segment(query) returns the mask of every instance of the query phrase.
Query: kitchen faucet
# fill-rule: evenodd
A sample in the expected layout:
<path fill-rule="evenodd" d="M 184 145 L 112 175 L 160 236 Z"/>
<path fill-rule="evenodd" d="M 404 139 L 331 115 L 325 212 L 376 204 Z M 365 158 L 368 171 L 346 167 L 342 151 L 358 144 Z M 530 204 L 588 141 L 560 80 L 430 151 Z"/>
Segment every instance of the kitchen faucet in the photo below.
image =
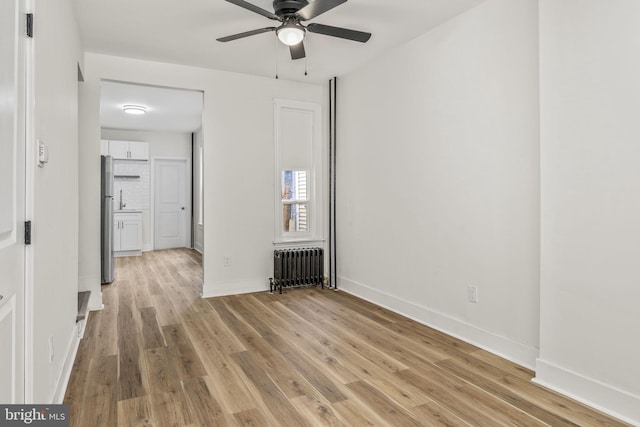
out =
<path fill-rule="evenodd" d="M 123 202 L 122 191 L 122 189 L 120 189 L 119 196 L 120 196 L 119 209 L 119 210 L 123 210 L 124 207 L 126 207 L 126 203 Z"/>

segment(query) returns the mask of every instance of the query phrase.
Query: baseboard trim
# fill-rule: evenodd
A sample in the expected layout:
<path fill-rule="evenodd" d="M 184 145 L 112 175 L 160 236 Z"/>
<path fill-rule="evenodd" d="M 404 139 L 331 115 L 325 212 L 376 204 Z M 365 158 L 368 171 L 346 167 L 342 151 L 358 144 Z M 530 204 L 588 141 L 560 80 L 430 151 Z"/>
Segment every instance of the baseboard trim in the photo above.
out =
<path fill-rule="evenodd" d="M 514 341 L 429 308 L 397 297 L 344 277 L 338 276 L 338 289 L 349 293 L 395 312 L 430 327 L 474 345 L 527 368 L 534 369 L 536 360 L 538 356 L 538 349 Z"/>
<path fill-rule="evenodd" d="M 260 281 L 241 281 L 237 282 L 210 284 L 204 283 L 202 293 L 202 298 L 206 298 L 242 294 L 268 291 L 268 283 Z"/>
<path fill-rule="evenodd" d="M 539 358 L 536 362 L 536 377 L 532 380 L 535 383 L 555 391 L 633 425 L 640 426 L 640 396 L 634 395 L 601 382 L 557 365 L 553 363 Z M 601 402 L 606 403 L 604 407 Z"/>
<path fill-rule="evenodd" d="M 70 378 L 80 342 L 80 330 L 76 329 L 76 333 L 74 333 L 68 347 L 66 355 L 59 378 L 58 379 L 55 390 L 52 403 L 57 404 L 62 404 Z M 77 323 L 76 328 L 80 328 L 83 326 Z"/>
<path fill-rule="evenodd" d="M 130 250 L 128 251 L 122 251 L 114 252 L 114 258 L 121 257 L 137 256 L 141 256 L 142 254 L 142 250 Z"/>

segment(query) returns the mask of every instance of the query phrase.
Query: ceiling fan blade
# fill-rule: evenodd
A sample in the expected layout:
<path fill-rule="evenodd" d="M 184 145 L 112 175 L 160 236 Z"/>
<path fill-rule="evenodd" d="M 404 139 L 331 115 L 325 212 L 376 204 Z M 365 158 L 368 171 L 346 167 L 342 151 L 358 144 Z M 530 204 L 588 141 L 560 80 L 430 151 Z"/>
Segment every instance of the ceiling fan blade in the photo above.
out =
<path fill-rule="evenodd" d="M 371 33 L 364 32 L 342 28 L 313 23 L 311 23 L 306 27 L 310 32 L 320 34 L 341 38 L 360 42 L 364 43 L 368 41 L 371 37 Z"/>
<path fill-rule="evenodd" d="M 227 42 L 259 34 L 276 30 L 276 27 L 268 27 L 266 28 L 258 29 L 237 34 L 229 36 L 218 38 L 217 41 L 222 42 Z"/>
<path fill-rule="evenodd" d="M 226 0 L 226 1 L 261 15 L 270 19 L 277 20 L 281 20 L 278 16 L 273 13 L 263 9 L 248 2 L 243 0 Z"/>
<path fill-rule="evenodd" d="M 297 15 L 302 18 L 303 21 L 312 19 L 334 8 L 347 1 L 348 0 L 310 0 L 308 5 L 298 10 Z"/>
<path fill-rule="evenodd" d="M 302 41 L 296 45 L 290 46 L 290 51 L 292 60 L 295 60 L 305 58 L 306 55 L 303 41 Z"/>

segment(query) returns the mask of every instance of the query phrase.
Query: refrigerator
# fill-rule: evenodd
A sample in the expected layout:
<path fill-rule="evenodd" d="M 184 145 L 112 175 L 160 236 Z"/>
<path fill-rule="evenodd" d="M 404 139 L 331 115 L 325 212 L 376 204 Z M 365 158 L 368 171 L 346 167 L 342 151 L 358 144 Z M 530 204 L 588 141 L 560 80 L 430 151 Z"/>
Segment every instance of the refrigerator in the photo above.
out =
<path fill-rule="evenodd" d="M 114 281 L 113 220 L 114 187 L 113 182 L 113 160 L 112 156 L 101 156 L 101 277 L 102 283 L 110 283 Z"/>

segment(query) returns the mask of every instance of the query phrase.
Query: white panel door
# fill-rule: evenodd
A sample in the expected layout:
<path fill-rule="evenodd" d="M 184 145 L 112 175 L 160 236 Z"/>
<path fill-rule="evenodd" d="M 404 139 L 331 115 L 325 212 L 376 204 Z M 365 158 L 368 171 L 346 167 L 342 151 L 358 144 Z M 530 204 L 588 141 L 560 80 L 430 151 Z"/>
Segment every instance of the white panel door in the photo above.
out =
<path fill-rule="evenodd" d="M 184 159 L 175 160 L 157 159 L 155 163 L 154 174 L 154 249 L 163 249 L 189 246 L 190 210 L 188 205 L 190 182 L 188 178 L 188 161 Z"/>
<path fill-rule="evenodd" d="M 0 403 L 24 403 L 24 310 L 25 264 L 24 233 L 25 207 L 25 106 L 24 79 L 25 71 L 23 59 L 24 39 L 21 34 L 24 30 L 24 4 L 22 0 L 2 0 L 0 4 Z"/>

